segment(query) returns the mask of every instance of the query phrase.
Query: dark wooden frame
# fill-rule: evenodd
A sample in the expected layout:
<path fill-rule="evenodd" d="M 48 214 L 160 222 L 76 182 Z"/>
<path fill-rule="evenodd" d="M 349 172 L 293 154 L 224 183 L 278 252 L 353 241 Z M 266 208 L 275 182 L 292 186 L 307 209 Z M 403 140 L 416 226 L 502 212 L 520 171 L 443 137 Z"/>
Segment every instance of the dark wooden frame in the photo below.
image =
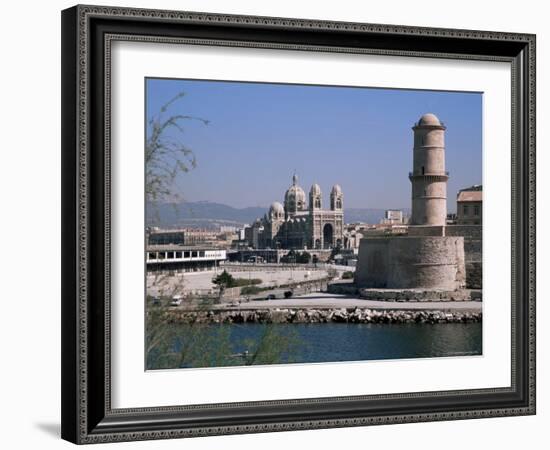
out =
<path fill-rule="evenodd" d="M 523 34 L 241 16 L 89 6 L 76 6 L 62 12 L 62 438 L 77 443 L 87 443 L 365 425 L 535 414 L 535 35 Z M 512 385 L 506 388 L 428 392 L 424 393 L 322 398 L 224 404 L 147 408 L 119 410 L 111 408 L 110 395 L 110 116 L 110 44 L 111 40 L 138 40 L 159 42 L 191 42 L 198 45 L 221 45 L 315 51 L 506 61 L 512 65 L 512 297 Z"/>

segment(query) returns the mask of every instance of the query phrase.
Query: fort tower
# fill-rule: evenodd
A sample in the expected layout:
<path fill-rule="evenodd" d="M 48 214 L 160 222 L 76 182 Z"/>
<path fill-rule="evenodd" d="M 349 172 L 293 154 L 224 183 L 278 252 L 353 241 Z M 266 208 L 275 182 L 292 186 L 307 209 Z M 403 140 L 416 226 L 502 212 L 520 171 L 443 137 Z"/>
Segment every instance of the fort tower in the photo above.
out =
<path fill-rule="evenodd" d="M 417 123 L 412 127 L 414 134 L 413 167 L 413 171 L 409 173 L 409 178 L 412 184 L 412 212 L 410 225 L 419 225 L 445 226 L 447 211 L 446 206 L 448 173 L 445 169 L 445 127 L 434 114 L 428 113 L 423 115 Z"/>

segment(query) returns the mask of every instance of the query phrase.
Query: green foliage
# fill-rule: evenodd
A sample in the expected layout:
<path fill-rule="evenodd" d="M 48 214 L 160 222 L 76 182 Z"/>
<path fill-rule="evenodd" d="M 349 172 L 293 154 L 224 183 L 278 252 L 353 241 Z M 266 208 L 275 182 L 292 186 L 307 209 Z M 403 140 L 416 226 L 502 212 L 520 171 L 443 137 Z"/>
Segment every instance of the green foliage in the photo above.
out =
<path fill-rule="evenodd" d="M 163 307 L 148 310 L 147 315 L 146 363 L 148 370 L 193 367 L 215 367 L 266 364 L 274 364 L 286 362 L 292 362 L 298 350 L 299 341 L 295 332 L 286 326 L 278 324 L 263 324 L 258 338 L 232 342 L 232 334 L 239 325 L 194 323 L 184 324 L 170 323 L 167 311 Z M 239 354 L 236 349 L 244 347 L 245 351 Z"/>
<path fill-rule="evenodd" d="M 281 257 L 281 262 L 286 263 L 306 264 L 310 263 L 312 258 L 311 254 L 306 251 L 300 252 L 291 249 L 287 254 Z"/>
<path fill-rule="evenodd" d="M 210 121 L 190 115 L 176 114 L 166 116 L 170 108 L 184 96 L 185 92 L 181 92 L 162 106 L 159 112 L 148 119 L 145 152 L 145 163 L 146 177 L 145 188 L 147 201 L 154 204 L 160 200 L 166 199 L 175 200 L 176 195 L 173 188 L 173 182 L 178 174 L 187 172 L 196 166 L 196 159 L 193 151 L 182 142 L 184 131 L 183 125 L 186 121 L 195 120 L 207 125 Z"/>
<path fill-rule="evenodd" d="M 228 288 L 253 285 L 261 284 L 263 280 L 256 278 L 251 279 L 245 278 L 235 278 L 225 270 L 222 273 L 212 279 L 212 283 L 223 289 Z"/>
<path fill-rule="evenodd" d="M 302 264 L 309 264 L 311 260 L 311 254 L 306 251 L 304 251 L 299 254 L 298 254 L 296 262 Z"/>
<path fill-rule="evenodd" d="M 333 261 L 335 257 L 335 256 L 339 254 L 341 250 L 341 246 L 340 245 L 336 245 L 338 246 L 333 247 L 331 253 L 329 257 L 329 261 Z"/>
<path fill-rule="evenodd" d="M 257 286 L 246 286 L 241 289 L 241 295 L 253 295 L 258 293 L 262 291 L 262 288 L 261 288 Z"/>
<path fill-rule="evenodd" d="M 212 283 L 216 285 L 221 289 L 229 288 L 234 287 L 235 280 L 234 277 L 225 270 L 223 272 L 212 279 Z"/>
<path fill-rule="evenodd" d="M 296 332 L 287 326 L 270 324 L 264 324 L 260 338 L 255 340 L 249 340 L 246 342 L 247 348 L 247 354 L 245 358 L 245 365 L 276 364 L 286 362 L 286 363 L 293 362 L 294 358 L 298 351 L 299 340 Z"/>
<path fill-rule="evenodd" d="M 234 283 L 232 287 L 245 286 L 257 285 L 262 283 L 262 280 L 257 278 L 247 279 L 249 278 L 234 278 Z"/>
<path fill-rule="evenodd" d="M 232 352 L 230 344 L 230 331 L 227 326 L 211 326 L 196 323 L 179 326 L 168 321 L 166 311 L 157 310 L 147 311 L 147 337 L 146 341 L 147 347 L 146 357 L 147 369 L 165 369 L 187 367 L 211 367 L 224 366 L 230 363 L 229 356 Z"/>
<path fill-rule="evenodd" d="M 345 279 L 353 279 L 354 277 L 354 272 L 350 271 L 346 271 L 342 274 L 342 278 Z"/>

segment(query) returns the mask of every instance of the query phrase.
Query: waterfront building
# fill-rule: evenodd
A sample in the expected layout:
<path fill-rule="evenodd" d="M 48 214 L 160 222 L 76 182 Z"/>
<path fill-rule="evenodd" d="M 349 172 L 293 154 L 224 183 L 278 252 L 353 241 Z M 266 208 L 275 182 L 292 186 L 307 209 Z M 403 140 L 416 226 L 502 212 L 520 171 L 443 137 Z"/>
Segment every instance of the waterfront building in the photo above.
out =
<path fill-rule="evenodd" d="M 194 246 L 190 247 L 177 245 L 149 245 L 146 250 L 146 266 L 148 272 L 163 271 L 176 271 L 191 272 L 207 270 L 211 270 L 227 259 L 226 250 L 216 248 L 198 247 Z"/>

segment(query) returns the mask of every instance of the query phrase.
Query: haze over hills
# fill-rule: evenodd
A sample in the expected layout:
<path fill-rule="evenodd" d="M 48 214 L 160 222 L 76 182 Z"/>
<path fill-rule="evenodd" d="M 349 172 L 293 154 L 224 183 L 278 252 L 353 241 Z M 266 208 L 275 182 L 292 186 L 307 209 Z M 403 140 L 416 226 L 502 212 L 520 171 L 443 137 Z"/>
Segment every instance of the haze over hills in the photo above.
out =
<path fill-rule="evenodd" d="M 147 224 L 151 226 L 168 227 L 179 227 L 209 228 L 214 229 L 226 225 L 240 226 L 251 223 L 258 218 L 263 217 L 270 207 L 256 207 L 236 208 L 223 204 L 204 201 L 199 202 L 184 202 L 179 204 L 167 203 L 147 206 Z M 384 215 L 384 209 L 366 208 L 344 208 L 344 223 L 351 223 L 360 222 L 378 224 Z M 401 208 L 405 214 L 409 213 L 409 208 Z"/>

